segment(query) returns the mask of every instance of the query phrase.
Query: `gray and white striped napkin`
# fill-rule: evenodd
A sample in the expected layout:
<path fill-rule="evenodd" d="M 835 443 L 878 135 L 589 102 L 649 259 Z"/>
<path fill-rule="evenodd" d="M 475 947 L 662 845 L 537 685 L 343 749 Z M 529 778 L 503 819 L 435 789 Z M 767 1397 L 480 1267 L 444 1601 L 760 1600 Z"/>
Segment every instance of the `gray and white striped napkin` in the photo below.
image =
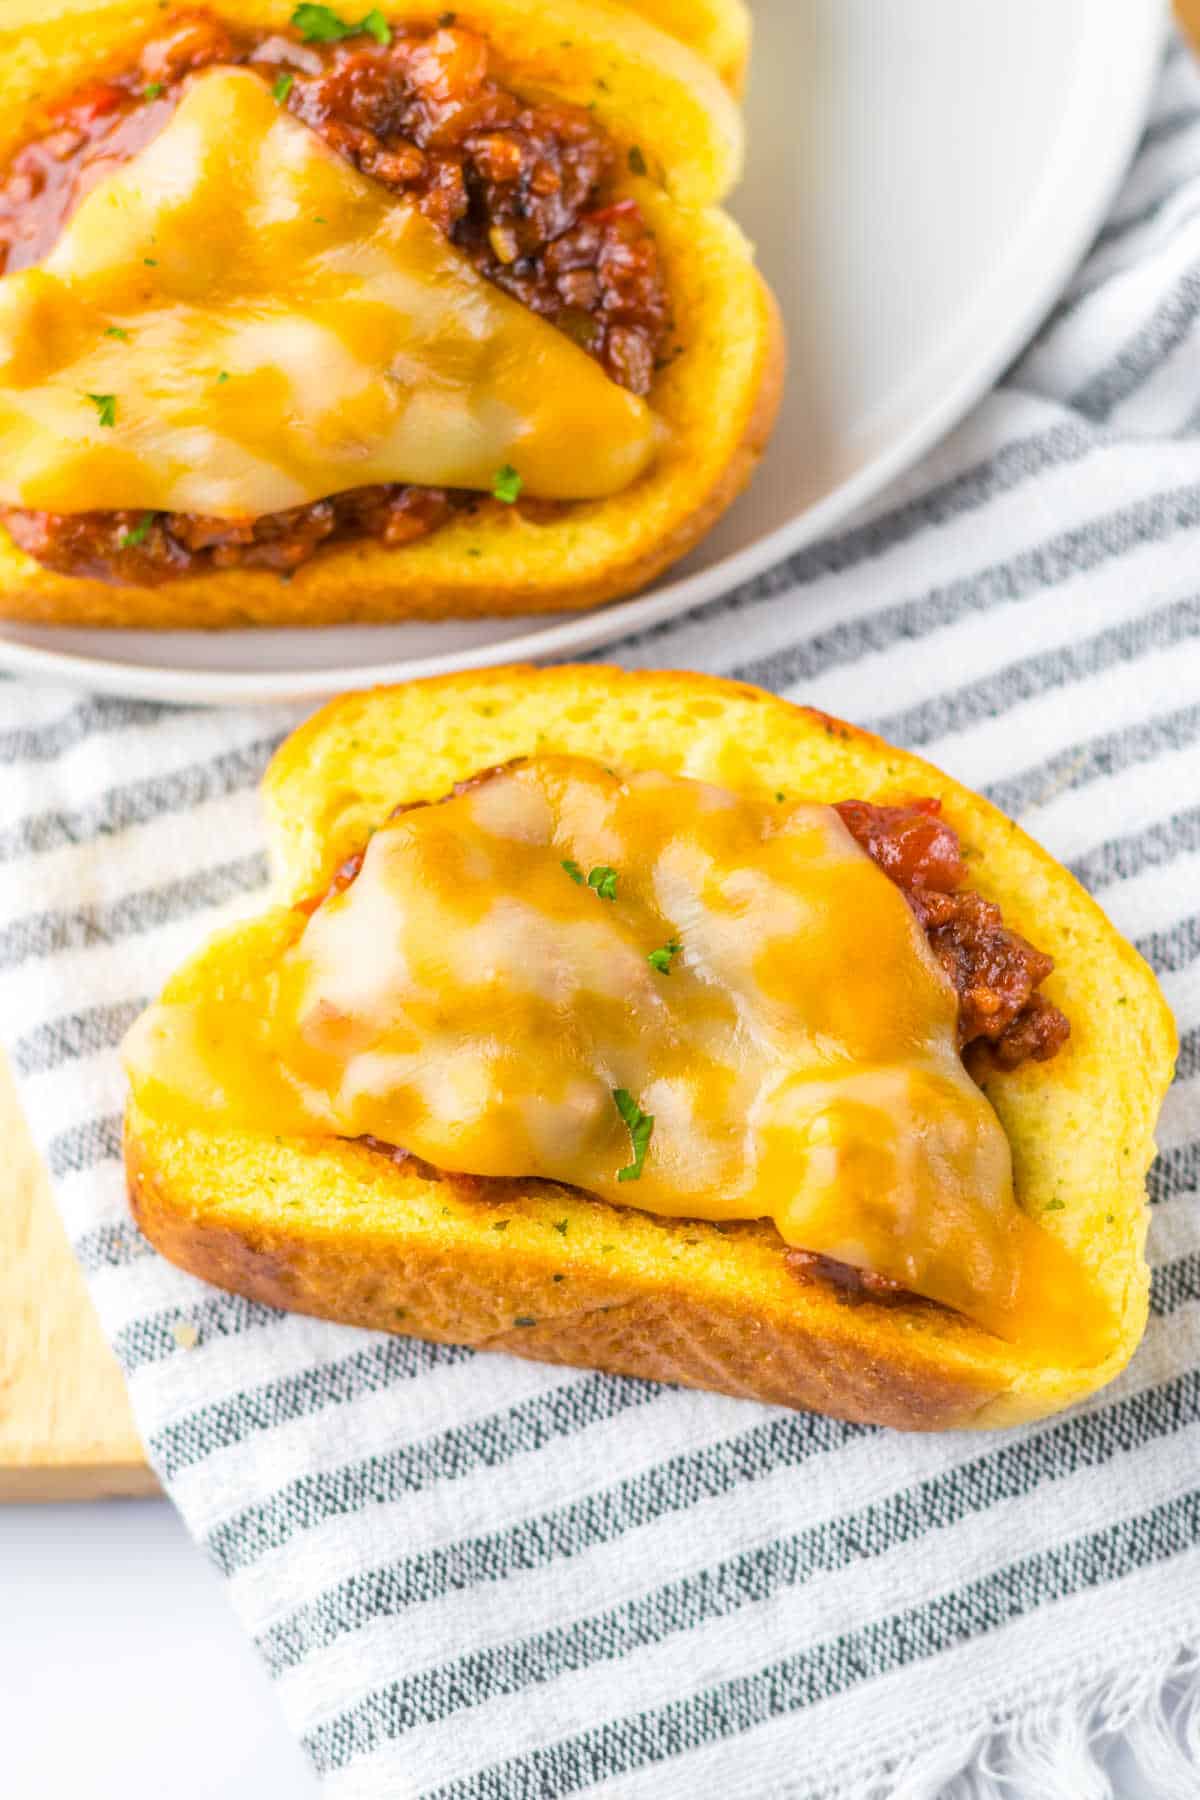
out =
<path fill-rule="evenodd" d="M 1184 1044 L 1152 1178 L 1153 1312 L 1145 1344 L 1125 1377 L 1077 1414 L 1005 1435 L 915 1439 L 701 1395 L 323 1326 L 210 1290 L 159 1261 L 128 1223 L 118 1153 L 122 1089 L 115 1046 L 138 1008 L 204 933 L 251 905 L 265 878 L 254 785 L 287 719 L 273 712 L 183 712 L 8 681 L 0 689 L 0 1021 L 31 1121 L 158 1472 L 196 1537 L 227 1576 L 233 1601 L 330 1796 L 488 1800 L 601 1792 L 624 1800 L 953 1794 L 1079 1800 L 1109 1793 L 1093 1759 L 1094 1731 L 1125 1731 L 1154 1797 L 1200 1793 L 1200 455 L 1200 79 L 1178 44 L 1167 61 L 1149 132 L 1108 227 L 1035 345 L 964 427 L 866 519 L 727 598 L 616 646 L 614 661 L 734 674 L 863 722 L 985 790 L 1071 866 L 1160 971 Z"/>

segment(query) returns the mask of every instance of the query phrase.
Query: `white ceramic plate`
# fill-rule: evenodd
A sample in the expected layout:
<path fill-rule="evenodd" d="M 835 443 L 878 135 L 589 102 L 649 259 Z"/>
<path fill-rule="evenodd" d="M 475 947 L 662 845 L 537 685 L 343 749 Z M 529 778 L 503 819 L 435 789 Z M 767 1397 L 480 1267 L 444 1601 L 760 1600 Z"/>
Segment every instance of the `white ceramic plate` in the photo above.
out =
<path fill-rule="evenodd" d="M 507 660 L 579 653 L 718 594 L 831 530 L 960 419 L 1027 340 L 1091 241 L 1133 151 L 1155 77 L 1166 25 L 1166 0 L 823 0 L 755 0 L 756 53 L 749 107 L 750 165 L 733 207 L 758 246 L 761 264 L 780 298 L 791 341 L 791 370 L 783 414 L 770 452 L 752 488 L 700 548 L 651 593 L 584 614 L 501 621 L 218 633 L 54 630 L 0 624 L 0 665 L 79 680 L 95 688 L 189 702 L 250 702 L 316 697 L 347 688 Z"/>

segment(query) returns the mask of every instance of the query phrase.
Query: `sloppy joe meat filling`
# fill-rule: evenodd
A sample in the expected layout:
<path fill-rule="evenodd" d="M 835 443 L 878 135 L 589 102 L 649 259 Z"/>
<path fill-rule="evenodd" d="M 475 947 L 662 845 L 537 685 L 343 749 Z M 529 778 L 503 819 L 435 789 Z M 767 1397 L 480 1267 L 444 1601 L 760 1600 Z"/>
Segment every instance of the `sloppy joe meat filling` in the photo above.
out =
<path fill-rule="evenodd" d="M 187 76 L 209 65 L 247 64 L 260 70 L 279 101 L 364 174 L 413 202 L 491 281 L 569 335 L 620 384 L 640 396 L 648 392 L 670 319 L 654 241 L 634 200 L 614 200 L 615 145 L 586 109 L 553 102 L 526 104 L 492 75 L 488 43 L 447 16 L 437 29 L 389 27 L 387 44 L 364 32 L 335 43 L 304 43 L 296 31 L 254 36 L 199 10 L 182 13 L 143 47 L 136 68 L 81 89 L 56 109 L 50 129 L 19 151 L 0 186 L 0 271 L 13 273 L 47 256 L 74 209 L 97 183 L 140 151 L 169 121 Z M 393 548 L 430 533 L 460 510 L 482 503 L 477 494 L 392 484 L 343 494 L 277 514 L 235 521 L 133 511 L 56 514 L 7 508 L 3 519 L 19 548 L 62 573 L 122 583 L 149 584 L 205 569 L 256 566 L 290 573 L 331 541 L 370 537 Z"/>
<path fill-rule="evenodd" d="M 836 806 L 844 824 L 867 854 L 904 891 L 959 999 L 959 1048 L 985 1044 L 994 1065 L 1010 1071 L 1027 1060 L 1046 1061 L 1066 1043 L 1070 1028 L 1066 1017 L 1037 991 L 1053 969 L 1053 959 L 1004 926 L 1000 908 L 965 886 L 966 867 L 957 833 L 940 816 L 940 801 L 925 797 L 889 807 L 852 799 Z"/>
<path fill-rule="evenodd" d="M 927 796 L 888 806 L 853 799 L 837 803 L 836 811 L 860 847 L 904 893 L 958 997 L 958 1036 L 961 1050 L 977 1047 L 995 1067 L 1011 1071 L 1027 1061 L 1047 1061 L 1056 1055 L 1070 1036 L 1069 1020 L 1038 990 L 1054 968 L 1053 959 L 1004 925 L 1000 908 L 964 884 L 967 870 L 958 834 L 941 816 L 941 801 Z M 885 1276 L 800 1249 L 784 1250 L 785 1265 L 800 1280 L 821 1282 L 847 1302 L 910 1303 L 915 1297 Z M 300 903 L 300 910 L 311 914 L 330 893 L 342 892 L 357 879 L 365 852 L 357 851 L 340 866 L 326 891 Z M 430 1179 L 439 1173 L 398 1147 L 365 1138 L 366 1145 Z M 461 794 L 496 772 L 488 769 L 455 786 L 454 795 Z"/>

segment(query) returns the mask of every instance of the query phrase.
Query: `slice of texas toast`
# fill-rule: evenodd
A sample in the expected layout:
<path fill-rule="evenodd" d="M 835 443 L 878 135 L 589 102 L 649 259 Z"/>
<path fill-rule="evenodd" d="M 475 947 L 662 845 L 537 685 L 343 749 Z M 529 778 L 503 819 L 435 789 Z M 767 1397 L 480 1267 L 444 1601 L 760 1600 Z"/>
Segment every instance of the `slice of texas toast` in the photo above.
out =
<path fill-rule="evenodd" d="M 260 1300 L 346 1322 L 702 1387 L 914 1429 L 1007 1424 L 1052 1412 L 1109 1381 L 1135 1349 L 1147 1316 L 1144 1178 L 1175 1049 L 1174 1025 L 1151 972 L 1071 876 L 991 805 L 920 761 L 855 728 L 744 686 L 689 674 L 631 673 L 591 667 L 484 671 L 343 698 L 327 706 L 280 748 L 263 784 L 278 904 L 260 920 L 221 936 L 171 980 L 165 996 L 175 1001 L 230 983 L 297 931 L 293 902 L 321 893 L 340 864 L 399 801 L 435 800 L 466 775 L 524 753 L 558 750 L 713 780 L 740 791 L 828 801 L 937 795 L 969 855 L 972 884 L 1002 907 L 1006 921 L 1056 958 L 1045 992 L 1071 1019 L 1071 1041 L 1053 1061 L 986 1075 L 985 1085 L 1012 1143 L 1018 1202 L 1087 1269 L 1117 1322 L 1102 1360 L 1080 1367 L 1069 1343 L 1050 1359 L 1005 1343 L 932 1304 L 849 1304 L 832 1289 L 791 1275 L 774 1227 L 670 1221 L 547 1183 L 439 1177 L 359 1144 L 179 1129 L 129 1105 L 127 1151 L 131 1200 L 142 1229 L 166 1256 L 199 1276 Z"/>

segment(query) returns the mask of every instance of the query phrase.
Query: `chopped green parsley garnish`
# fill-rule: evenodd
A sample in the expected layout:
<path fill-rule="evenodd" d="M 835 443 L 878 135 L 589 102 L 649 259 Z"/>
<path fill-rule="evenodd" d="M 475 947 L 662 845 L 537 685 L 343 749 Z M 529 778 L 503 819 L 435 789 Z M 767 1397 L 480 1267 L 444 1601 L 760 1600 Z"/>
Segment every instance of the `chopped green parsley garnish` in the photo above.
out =
<path fill-rule="evenodd" d="M 115 395 L 109 394 L 88 393 L 86 397 L 93 403 L 97 410 L 100 426 L 104 428 L 112 428 L 115 424 L 117 399 Z"/>
<path fill-rule="evenodd" d="M 145 266 L 150 267 L 157 267 L 158 265 L 157 259 L 146 257 L 143 260 Z"/>
<path fill-rule="evenodd" d="M 669 975 L 671 971 L 671 963 L 674 957 L 680 953 L 682 946 L 677 940 L 672 939 L 664 946 L 649 953 L 647 959 L 651 966 L 660 974 Z"/>
<path fill-rule="evenodd" d="M 283 105 L 287 100 L 295 81 L 294 73 L 284 71 L 278 76 L 272 87 L 272 96 L 278 104 Z"/>
<path fill-rule="evenodd" d="M 223 370 L 218 375 L 217 380 L 218 386 L 227 382 L 231 379 L 229 372 Z"/>
<path fill-rule="evenodd" d="M 165 90 L 164 83 L 156 81 L 145 86 L 144 91 L 144 98 L 148 101 L 159 99 Z"/>
<path fill-rule="evenodd" d="M 1064 1210 L 1065 1203 L 1060 1198 L 1054 1198 L 1047 1202 L 1043 1209 L 1044 1212 Z"/>
<path fill-rule="evenodd" d="M 391 43 L 391 31 L 383 14 L 378 8 L 373 8 L 360 21 L 352 22 L 342 19 L 329 7 L 319 4 L 300 4 L 293 12 L 291 22 L 306 42 L 332 43 L 360 35 L 369 35 L 385 47 Z"/>
<path fill-rule="evenodd" d="M 627 1166 L 618 1171 L 618 1181 L 639 1180 L 643 1173 L 645 1159 L 655 1123 L 654 1117 L 643 1112 L 627 1089 L 614 1089 L 612 1093 L 615 1105 L 630 1134 L 634 1160 Z"/>
<path fill-rule="evenodd" d="M 592 868 L 586 878 L 586 885 L 596 893 L 599 898 L 610 901 L 616 900 L 618 875 L 616 870 L 606 865 L 599 865 Z M 585 877 L 579 864 L 572 859 L 564 859 L 560 865 L 574 883 L 584 885 Z"/>
<path fill-rule="evenodd" d="M 514 504 L 519 497 L 523 486 L 522 479 L 517 470 L 507 463 L 498 470 L 493 479 L 492 491 L 495 498 L 506 504 Z"/>
<path fill-rule="evenodd" d="M 552 1222 L 554 1230 L 561 1235 L 566 1235 L 569 1227 L 569 1220 L 565 1218 L 564 1219 Z"/>
<path fill-rule="evenodd" d="M 644 177 L 647 173 L 647 165 L 645 157 L 639 145 L 632 145 L 628 153 L 628 166 L 633 174 Z"/>
<path fill-rule="evenodd" d="M 128 341 L 130 336 L 129 332 L 123 328 L 111 324 L 105 331 L 105 335 L 123 341 Z"/>
<path fill-rule="evenodd" d="M 123 531 L 118 539 L 118 548 L 122 550 L 138 546 L 144 543 L 155 520 L 156 514 L 152 511 L 144 513 L 136 526 L 129 530 Z"/>

